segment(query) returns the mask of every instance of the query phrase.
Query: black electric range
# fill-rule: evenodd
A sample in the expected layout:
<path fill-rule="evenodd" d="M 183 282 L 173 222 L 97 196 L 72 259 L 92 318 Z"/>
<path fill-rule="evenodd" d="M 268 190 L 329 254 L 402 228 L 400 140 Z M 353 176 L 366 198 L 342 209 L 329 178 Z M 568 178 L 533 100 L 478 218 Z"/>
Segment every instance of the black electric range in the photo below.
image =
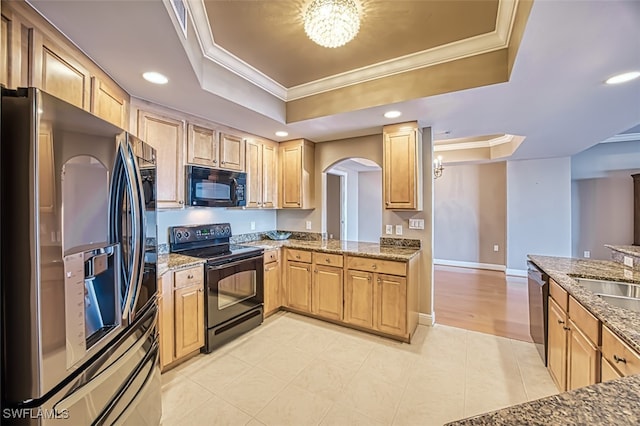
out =
<path fill-rule="evenodd" d="M 206 259 L 205 270 L 205 287 L 206 291 L 205 312 L 205 327 L 206 331 L 204 352 L 209 352 L 262 323 L 263 317 L 264 286 L 263 279 L 263 249 L 256 247 L 231 244 L 230 239 L 232 235 L 229 223 L 171 227 L 170 232 L 170 252 Z"/>

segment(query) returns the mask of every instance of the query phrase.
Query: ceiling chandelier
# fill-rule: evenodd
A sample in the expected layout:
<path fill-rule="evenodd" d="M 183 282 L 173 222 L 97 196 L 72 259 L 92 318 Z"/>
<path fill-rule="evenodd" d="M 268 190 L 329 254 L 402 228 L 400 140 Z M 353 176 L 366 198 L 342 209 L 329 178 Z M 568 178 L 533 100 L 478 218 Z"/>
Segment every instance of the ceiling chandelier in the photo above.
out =
<path fill-rule="evenodd" d="M 309 38 L 316 43 L 324 47 L 333 48 L 339 47 L 347 43 L 353 39 L 358 32 L 360 25 L 360 19 L 357 6 L 354 0 L 313 0 L 308 7 L 304 15 L 304 29 Z"/>

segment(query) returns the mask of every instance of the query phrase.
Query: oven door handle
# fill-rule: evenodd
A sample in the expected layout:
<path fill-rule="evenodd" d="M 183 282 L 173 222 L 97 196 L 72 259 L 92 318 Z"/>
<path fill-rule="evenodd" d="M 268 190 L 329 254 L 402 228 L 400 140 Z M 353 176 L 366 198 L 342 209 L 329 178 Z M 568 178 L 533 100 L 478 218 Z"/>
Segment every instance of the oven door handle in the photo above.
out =
<path fill-rule="evenodd" d="M 232 262 L 219 265 L 208 265 L 207 268 L 209 270 L 219 270 L 224 269 L 242 264 L 248 261 L 250 261 L 257 260 L 262 258 L 262 256 L 254 256 L 256 257 L 251 257 Z"/>

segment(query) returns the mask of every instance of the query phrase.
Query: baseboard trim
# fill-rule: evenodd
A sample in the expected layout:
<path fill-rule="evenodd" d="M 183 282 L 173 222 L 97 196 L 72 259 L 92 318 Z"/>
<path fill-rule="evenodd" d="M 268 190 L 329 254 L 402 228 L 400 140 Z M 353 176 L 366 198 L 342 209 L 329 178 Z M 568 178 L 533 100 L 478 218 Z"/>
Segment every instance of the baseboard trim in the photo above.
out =
<path fill-rule="evenodd" d="M 513 269 L 506 269 L 506 275 L 509 276 L 523 277 L 527 277 L 528 273 L 527 270 Z"/>
<path fill-rule="evenodd" d="M 418 323 L 421 325 L 432 326 L 435 324 L 435 313 L 431 314 L 419 313 Z"/>
<path fill-rule="evenodd" d="M 450 266 L 467 268 L 480 269 L 500 271 L 501 272 L 505 272 L 506 268 L 504 265 L 493 264 L 472 262 L 461 261 L 449 260 L 438 259 L 434 259 L 433 262 L 436 265 Z"/>

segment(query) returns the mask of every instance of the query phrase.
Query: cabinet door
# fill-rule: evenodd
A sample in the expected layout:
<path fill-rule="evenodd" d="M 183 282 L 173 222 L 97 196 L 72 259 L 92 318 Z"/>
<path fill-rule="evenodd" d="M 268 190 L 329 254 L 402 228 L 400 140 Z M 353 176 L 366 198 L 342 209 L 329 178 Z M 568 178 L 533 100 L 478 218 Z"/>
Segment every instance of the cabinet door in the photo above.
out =
<path fill-rule="evenodd" d="M 184 133 L 184 122 L 143 111 L 139 111 L 138 126 L 138 134 L 141 139 L 148 143 L 156 149 L 157 179 L 157 208 L 178 208 L 184 206 L 184 168 L 182 164 Z"/>
<path fill-rule="evenodd" d="M 374 295 L 373 284 L 373 274 L 371 273 L 353 270 L 346 270 L 346 279 L 344 295 L 344 321 L 348 323 L 368 328 L 373 328 Z"/>
<path fill-rule="evenodd" d="M 202 285 L 177 288 L 174 292 L 175 316 L 175 351 L 176 359 L 184 356 L 204 346 L 204 294 Z"/>
<path fill-rule="evenodd" d="M 385 133 L 384 138 L 384 166 L 383 170 L 384 180 L 384 193 L 385 207 L 388 209 L 418 209 L 416 146 L 416 129 L 409 129 L 390 133 Z"/>
<path fill-rule="evenodd" d="M 302 162 L 303 158 L 302 145 L 290 145 L 282 148 L 280 152 L 281 166 L 281 197 L 282 199 L 281 208 L 300 208 L 302 205 Z"/>
<path fill-rule="evenodd" d="M 222 133 L 220 135 L 220 167 L 226 169 L 238 171 L 245 171 L 245 141 L 240 137 Z"/>
<path fill-rule="evenodd" d="M 187 163 L 197 165 L 212 167 L 218 167 L 218 145 L 215 130 L 190 124 L 189 123 L 188 130 L 187 159 Z"/>
<path fill-rule="evenodd" d="M 57 97 L 85 110 L 89 110 L 90 82 L 90 76 L 89 71 L 72 58 L 65 56 L 63 51 L 45 39 L 43 44 L 38 46 L 40 53 L 36 59 L 34 84 L 38 87 L 50 94 Z M 35 41 L 34 44 L 39 45 Z"/>
<path fill-rule="evenodd" d="M 9 82 L 9 77 L 10 73 L 9 66 L 9 53 L 12 49 L 9 43 L 9 38 L 10 20 L 3 15 L 0 15 L 0 84 L 6 87 L 10 87 Z"/>
<path fill-rule="evenodd" d="M 173 276 L 173 272 L 167 272 L 158 279 L 158 287 L 160 296 L 158 300 L 158 323 L 160 350 L 160 361 L 161 369 L 175 360 L 174 327 Z"/>
<path fill-rule="evenodd" d="M 247 140 L 246 143 L 246 161 L 247 183 L 247 191 L 246 195 L 247 199 L 247 207 L 254 207 L 252 208 L 262 207 L 263 167 L 263 145 L 258 142 Z"/>
<path fill-rule="evenodd" d="M 313 280 L 312 312 L 317 315 L 323 317 L 336 320 L 342 320 L 343 316 L 343 269 L 341 268 L 319 265 L 315 265 Z"/>
<path fill-rule="evenodd" d="M 277 189 L 278 185 L 277 174 L 277 147 L 273 145 L 264 144 L 262 152 L 262 207 L 267 208 L 275 208 L 277 205 Z"/>
<path fill-rule="evenodd" d="M 571 390 L 597 383 L 598 381 L 598 370 L 599 358 L 598 350 L 591 342 L 581 331 L 571 319 L 569 322 L 569 346 L 568 353 L 567 390 Z"/>
<path fill-rule="evenodd" d="M 280 274 L 280 263 L 278 261 L 269 263 L 264 266 L 264 311 L 265 315 L 277 310 L 281 307 Z"/>
<path fill-rule="evenodd" d="M 559 390 L 566 391 L 567 361 L 567 333 L 565 329 L 567 328 L 567 316 L 566 312 L 562 310 L 552 298 L 549 298 L 548 313 L 548 355 L 547 359 L 548 365 L 548 369 Z"/>
<path fill-rule="evenodd" d="M 305 312 L 311 312 L 311 264 L 292 262 L 288 262 L 287 265 L 286 288 L 287 292 L 287 306 Z"/>
<path fill-rule="evenodd" d="M 91 112 L 109 122 L 123 129 L 127 129 L 128 113 L 128 102 L 125 93 L 109 86 L 101 80 L 96 77 L 92 77 L 92 99 Z"/>
<path fill-rule="evenodd" d="M 605 382 L 610 380 L 614 380 L 623 377 L 606 359 L 603 355 L 601 358 L 601 382 Z"/>
<path fill-rule="evenodd" d="M 407 309 L 407 295 L 406 291 L 407 287 L 407 283 L 406 278 L 382 274 L 378 274 L 376 278 L 376 282 L 374 298 L 375 302 L 374 316 L 375 320 L 375 328 L 382 332 L 404 336 L 406 333 Z"/>

